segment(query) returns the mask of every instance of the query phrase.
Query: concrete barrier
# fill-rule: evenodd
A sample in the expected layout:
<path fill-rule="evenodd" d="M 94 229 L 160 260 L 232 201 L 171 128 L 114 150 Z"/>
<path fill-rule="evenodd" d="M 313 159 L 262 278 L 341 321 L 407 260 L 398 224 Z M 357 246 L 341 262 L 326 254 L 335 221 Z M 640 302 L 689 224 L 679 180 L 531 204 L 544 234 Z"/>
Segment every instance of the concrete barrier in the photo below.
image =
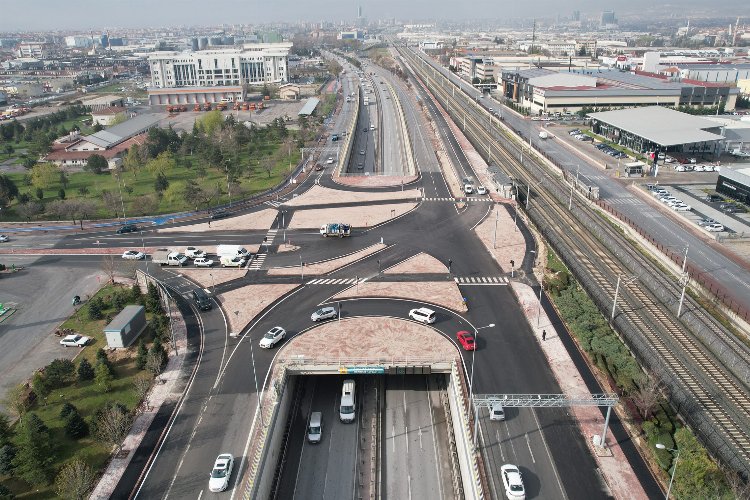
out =
<path fill-rule="evenodd" d="M 346 128 L 346 132 L 347 132 L 336 169 L 336 175 L 339 176 L 343 175 L 347 165 L 348 165 L 350 160 L 358 118 L 360 111 L 360 88 L 359 84 L 355 84 L 355 95 L 352 99 L 352 103 L 354 106 L 354 110 L 350 121 Z"/>
<path fill-rule="evenodd" d="M 403 175 L 416 175 L 416 169 L 410 137 L 406 120 L 400 100 L 400 99 L 393 86 L 386 80 L 384 80 L 391 93 L 394 97 L 397 113 L 399 117 L 399 121 L 401 130 L 401 136 L 404 140 L 404 155 L 407 161 L 407 171 Z"/>

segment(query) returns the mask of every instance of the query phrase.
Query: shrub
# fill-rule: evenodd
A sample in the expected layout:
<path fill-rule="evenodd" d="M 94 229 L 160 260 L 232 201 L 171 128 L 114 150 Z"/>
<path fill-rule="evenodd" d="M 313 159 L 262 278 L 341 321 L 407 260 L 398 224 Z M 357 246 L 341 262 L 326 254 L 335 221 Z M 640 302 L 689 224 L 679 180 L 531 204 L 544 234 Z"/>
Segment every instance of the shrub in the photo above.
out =
<path fill-rule="evenodd" d="M 103 302 L 100 298 L 96 297 L 89 301 L 88 308 L 88 316 L 90 320 L 99 320 L 104 317 L 103 310 Z"/>
<path fill-rule="evenodd" d="M 89 433 L 89 427 L 87 423 L 77 411 L 74 411 L 67 416 L 65 426 L 65 434 L 72 439 L 79 439 L 88 435 Z"/>
<path fill-rule="evenodd" d="M 50 387 L 55 388 L 62 387 L 70 381 L 75 372 L 75 366 L 72 360 L 66 359 L 55 359 L 44 368 L 44 373 Z"/>
<path fill-rule="evenodd" d="M 77 372 L 78 376 L 78 380 L 82 382 L 85 381 L 92 380 L 95 375 L 94 369 L 90 363 L 86 358 L 83 358 L 80 363 Z"/>
<path fill-rule="evenodd" d="M 78 411 L 76 407 L 72 404 L 68 402 L 65 402 L 62 407 L 59 414 L 61 419 L 67 419 L 68 416 L 73 413 L 78 413 Z"/>
<path fill-rule="evenodd" d="M 95 372 L 95 382 L 101 391 L 108 392 L 111 390 L 112 382 L 114 378 L 111 370 L 109 366 L 102 362 L 96 363 Z"/>
<path fill-rule="evenodd" d="M 148 352 L 145 342 L 142 338 L 139 343 L 135 363 L 136 361 L 136 367 L 140 370 L 145 369 L 147 360 Z"/>

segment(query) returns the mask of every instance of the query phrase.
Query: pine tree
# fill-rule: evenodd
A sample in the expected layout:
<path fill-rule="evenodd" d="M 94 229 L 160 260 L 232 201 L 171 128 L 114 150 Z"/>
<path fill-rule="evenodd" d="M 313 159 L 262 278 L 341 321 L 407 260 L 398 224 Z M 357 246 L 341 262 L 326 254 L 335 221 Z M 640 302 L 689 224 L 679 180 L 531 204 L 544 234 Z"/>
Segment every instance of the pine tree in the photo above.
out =
<path fill-rule="evenodd" d="M 138 283 L 134 283 L 131 288 L 130 294 L 130 298 L 134 303 L 138 304 L 141 302 L 142 294 L 140 287 Z"/>
<path fill-rule="evenodd" d="M 76 407 L 72 404 L 68 402 L 67 402 L 65 403 L 64 403 L 61 409 L 59 414 L 61 419 L 67 419 L 70 414 L 74 413 L 78 413 L 78 411 Z"/>
<path fill-rule="evenodd" d="M 95 371 L 95 381 L 98 387 L 104 392 L 109 392 L 111 389 L 113 378 L 112 372 L 107 364 L 100 362 L 96 364 Z"/>
<path fill-rule="evenodd" d="M 0 447 L 0 475 L 11 476 L 15 473 L 15 469 L 13 461 L 17 453 L 17 448 L 13 443 L 9 443 Z"/>
<path fill-rule="evenodd" d="M 77 371 L 78 379 L 80 382 L 91 380 L 94 378 L 95 374 L 93 367 L 87 359 L 83 358 L 80 363 Z"/>
<path fill-rule="evenodd" d="M 17 442 L 17 453 L 13 461 L 15 468 L 16 475 L 30 484 L 36 486 L 47 485 L 52 476 L 52 466 L 55 457 L 49 430 L 37 415 L 30 412 L 21 419 L 18 431 Z"/>
<path fill-rule="evenodd" d="M 145 342 L 142 338 L 139 343 L 136 358 L 136 367 L 140 370 L 145 369 L 148 354 L 148 350 L 146 346 Z"/>
<path fill-rule="evenodd" d="M 95 299 L 89 300 L 88 309 L 88 315 L 89 319 L 94 320 L 99 320 L 103 318 L 102 305 L 100 301 Z"/>
<path fill-rule="evenodd" d="M 67 436 L 73 439 L 79 439 L 88 435 L 89 433 L 89 429 L 88 425 L 82 417 L 76 410 L 66 417 L 65 432 Z"/>

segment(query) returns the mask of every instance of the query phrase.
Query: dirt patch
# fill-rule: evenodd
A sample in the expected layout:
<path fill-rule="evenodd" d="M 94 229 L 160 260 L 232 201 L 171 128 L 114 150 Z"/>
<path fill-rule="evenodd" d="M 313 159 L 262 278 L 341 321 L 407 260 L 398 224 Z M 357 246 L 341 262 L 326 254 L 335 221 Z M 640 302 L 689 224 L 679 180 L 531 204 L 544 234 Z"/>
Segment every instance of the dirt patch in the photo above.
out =
<path fill-rule="evenodd" d="M 475 230 L 480 239 L 501 268 L 506 272 L 510 271 L 510 260 L 514 260 L 516 270 L 520 267 L 526 252 L 526 246 L 524 238 L 521 232 L 514 223 L 513 219 L 502 205 L 497 204 L 487 217 Z M 497 236 L 495 242 L 495 229 L 497 225 Z"/>
<path fill-rule="evenodd" d="M 347 176 L 333 176 L 333 179 L 336 183 L 347 186 L 368 187 L 378 188 L 379 187 L 390 187 L 402 185 L 406 185 L 417 180 L 419 176 L 374 176 L 351 175 Z"/>
<path fill-rule="evenodd" d="M 266 229 L 270 228 L 276 218 L 278 211 L 271 209 L 265 209 L 258 212 L 218 220 L 190 225 L 165 228 L 157 230 L 159 233 L 182 232 L 204 232 L 234 230 L 249 230 Z"/>
<path fill-rule="evenodd" d="M 238 334 L 267 306 L 298 286 L 294 284 L 260 284 L 258 285 L 249 285 L 215 296 L 220 302 L 227 316 L 231 334 Z"/>
<path fill-rule="evenodd" d="M 439 273 L 447 273 L 448 269 L 444 264 L 434 257 L 426 253 L 422 252 L 383 271 L 384 274 L 416 274 Z"/>
<path fill-rule="evenodd" d="M 333 259 L 316 263 L 306 264 L 304 268 L 305 275 L 319 275 L 329 273 L 339 268 L 363 258 L 376 252 L 387 246 L 379 243 L 348 255 Z M 300 266 L 293 266 L 291 267 L 286 267 L 272 268 L 268 270 L 268 275 L 295 275 L 300 274 Z"/>
<path fill-rule="evenodd" d="M 368 281 L 351 287 L 334 296 L 332 300 L 337 299 L 371 297 L 381 297 L 400 298 L 431 303 L 462 313 L 468 310 L 462 299 L 462 295 L 455 281 L 437 282 L 372 282 Z"/>
<path fill-rule="evenodd" d="M 280 245 L 279 245 L 276 251 L 276 253 L 292 252 L 299 250 L 300 248 L 299 246 L 284 243 Z"/>
<path fill-rule="evenodd" d="M 243 277 L 248 271 L 244 269 L 228 268 L 197 268 L 193 269 L 183 269 L 178 272 L 183 275 L 196 282 L 203 288 L 208 289 L 216 285 L 218 285 Z"/>
<path fill-rule="evenodd" d="M 325 354 L 326 359 L 349 358 L 404 359 L 407 353 L 418 352 L 421 359 L 453 360 L 458 358 L 459 353 L 455 344 L 430 327 L 403 319 L 379 317 L 345 319 L 329 322 L 313 328 L 294 338 L 284 345 L 280 353 L 279 362 L 301 356 L 315 358 L 321 355 L 321 345 L 326 345 Z"/>
<path fill-rule="evenodd" d="M 347 223 L 355 227 L 366 228 L 377 225 L 404 214 L 416 207 L 418 203 L 397 203 L 383 205 L 317 209 L 295 211 L 288 227 L 292 229 L 302 229 L 319 228 L 322 224 L 330 222 L 342 222 Z"/>
<path fill-rule="evenodd" d="M 392 200 L 396 199 L 401 200 L 411 198 L 416 198 L 421 195 L 420 191 L 416 189 L 412 189 L 404 191 L 368 192 L 338 190 L 316 185 L 305 193 L 284 204 L 288 206 L 319 205 L 334 203 L 363 203 L 375 201 Z"/>

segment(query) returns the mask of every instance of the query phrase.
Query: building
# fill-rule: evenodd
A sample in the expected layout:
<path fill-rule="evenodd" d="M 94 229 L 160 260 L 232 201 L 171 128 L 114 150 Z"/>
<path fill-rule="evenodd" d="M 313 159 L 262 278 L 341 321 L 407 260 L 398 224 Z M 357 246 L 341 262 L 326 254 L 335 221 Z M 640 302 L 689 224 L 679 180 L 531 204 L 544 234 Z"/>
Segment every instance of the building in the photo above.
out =
<path fill-rule="evenodd" d="M 600 22 L 600 27 L 604 28 L 617 27 L 617 20 L 615 16 L 615 11 L 603 11 L 601 15 Z"/>
<path fill-rule="evenodd" d="M 541 68 L 523 70 L 502 71 L 502 92 L 505 97 L 535 113 L 564 112 L 574 112 L 584 109 L 597 109 L 615 107 L 627 107 L 656 105 L 674 107 L 686 106 L 693 107 L 715 107 L 722 103 L 727 111 L 734 110 L 739 89 L 731 84 L 714 84 L 695 81 L 675 81 L 664 76 L 616 71 L 596 71 L 562 72 Z"/>
<path fill-rule="evenodd" d="M 210 87 L 188 87 L 178 88 L 148 89 L 149 105 L 172 105 L 179 104 L 192 105 L 209 103 L 228 102 L 241 102 L 245 100 L 245 93 L 242 86 L 214 86 Z"/>
<path fill-rule="evenodd" d="M 309 116 L 313 114 L 320 101 L 318 98 L 313 97 L 308 99 L 298 113 L 298 116 Z"/>
<path fill-rule="evenodd" d="M 592 113 L 587 115 L 592 121 L 592 131 L 636 152 L 643 153 L 656 151 L 663 152 L 683 153 L 691 155 L 707 155 L 714 158 L 720 154 L 722 139 L 720 124 L 703 118 L 659 106 L 652 106 Z"/>
<path fill-rule="evenodd" d="M 364 32 L 357 30 L 355 31 L 342 31 L 337 35 L 337 39 L 342 40 L 364 40 Z"/>
<path fill-rule="evenodd" d="M 731 198 L 739 201 L 743 203 L 750 203 L 750 169 L 749 167 L 733 169 L 734 168 L 723 167 L 719 175 L 716 186 L 716 191 Z"/>
<path fill-rule="evenodd" d="M 16 49 L 16 54 L 18 58 L 30 58 L 43 59 L 48 57 L 50 53 L 50 45 L 44 42 L 21 42 Z"/>
<path fill-rule="evenodd" d="M 679 74 L 682 79 L 686 79 L 714 83 L 738 83 L 742 80 L 750 79 L 750 64 L 746 63 L 742 64 L 680 64 L 673 66 L 679 70 Z"/>
<path fill-rule="evenodd" d="M 285 100 L 295 100 L 299 99 L 300 93 L 300 86 L 295 84 L 290 83 L 279 86 L 279 93 L 280 99 Z"/>
<path fill-rule="evenodd" d="M 124 348 L 130 346 L 145 330 L 148 324 L 146 317 L 144 306 L 138 305 L 128 305 L 103 329 L 109 348 Z"/>
<path fill-rule="evenodd" d="M 97 124 L 104 126 L 110 126 L 117 118 L 118 120 L 118 115 L 122 116 L 126 113 L 126 108 L 118 106 L 109 107 L 100 109 L 91 113 L 92 117 L 92 124 Z"/>
<path fill-rule="evenodd" d="M 65 43 L 67 47 L 72 48 L 90 48 L 93 44 L 93 38 L 89 36 L 66 36 L 65 39 Z"/>
<path fill-rule="evenodd" d="M 82 105 L 87 106 L 92 112 L 101 110 L 105 108 L 114 107 L 124 107 L 124 98 L 119 96 L 111 95 L 106 95 L 82 101 Z"/>
<path fill-rule="evenodd" d="M 85 166 L 90 155 L 97 154 L 111 161 L 123 155 L 134 144 L 142 144 L 146 140 L 145 133 L 152 128 L 157 126 L 161 117 L 155 114 L 143 114 L 102 131 L 81 138 L 77 133 L 73 133 L 55 142 L 44 160 L 63 166 Z"/>
<path fill-rule="evenodd" d="M 276 43 L 274 44 L 249 44 L 239 48 L 229 48 L 214 50 L 204 50 L 196 52 L 158 52 L 148 57 L 151 73 L 151 88 L 158 89 L 171 88 L 258 85 L 269 83 L 281 83 L 287 81 L 288 67 L 288 56 L 292 43 Z"/>

